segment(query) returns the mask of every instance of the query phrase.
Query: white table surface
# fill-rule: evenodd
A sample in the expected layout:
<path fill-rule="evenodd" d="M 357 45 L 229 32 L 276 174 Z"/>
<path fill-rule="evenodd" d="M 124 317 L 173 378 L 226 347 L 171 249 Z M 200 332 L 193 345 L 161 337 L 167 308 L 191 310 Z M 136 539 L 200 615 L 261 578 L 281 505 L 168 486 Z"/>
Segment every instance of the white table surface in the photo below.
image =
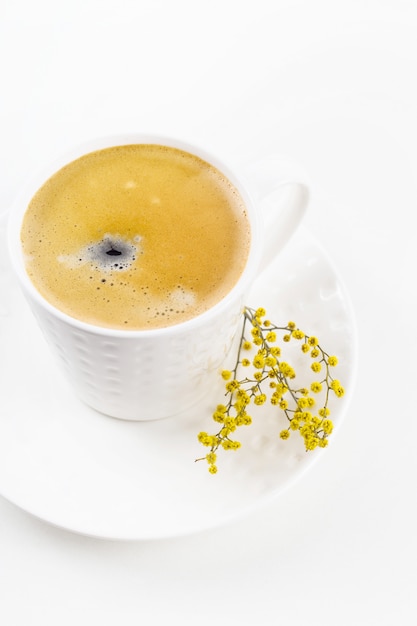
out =
<path fill-rule="evenodd" d="M 390 626 L 416 624 L 416 533 L 417 421 L 414 405 L 416 379 L 415 216 L 417 201 L 417 3 L 412 0 L 263 0 L 253 1 L 77 0 L 53 3 L 46 0 L 3 0 L 0 16 L 1 95 L 0 100 L 0 213 L 10 205 L 21 184 L 39 162 L 85 138 L 134 130 L 173 135 L 201 145 L 233 165 L 242 159 L 275 152 L 291 156 L 309 172 L 313 194 L 305 225 L 325 247 L 350 293 L 359 333 L 359 362 L 357 382 L 343 425 L 333 443 L 312 470 L 277 499 L 226 526 L 176 539 L 117 542 L 85 537 L 47 525 L 0 497 L 0 624 L 9 625 L 165 624 L 177 617 L 183 625 L 250 624 Z"/>

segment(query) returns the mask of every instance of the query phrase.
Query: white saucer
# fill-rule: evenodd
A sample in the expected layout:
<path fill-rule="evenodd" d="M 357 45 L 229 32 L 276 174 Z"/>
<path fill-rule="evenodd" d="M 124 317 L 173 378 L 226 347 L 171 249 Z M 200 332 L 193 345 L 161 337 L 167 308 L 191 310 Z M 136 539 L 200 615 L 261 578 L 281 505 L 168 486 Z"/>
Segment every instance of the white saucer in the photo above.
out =
<path fill-rule="evenodd" d="M 200 409 L 163 421 L 143 423 L 125 422 L 103 416 L 86 407 L 74 398 L 66 382 L 55 369 L 44 340 L 15 283 L 3 254 L 0 264 L 0 378 L 1 384 L 0 433 L 0 494 L 22 509 L 54 525 L 76 532 L 97 537 L 129 540 L 162 538 L 183 535 L 224 524 L 279 495 L 319 459 L 325 462 L 326 449 L 305 453 L 300 436 L 294 436 L 284 443 L 277 435 L 286 426 L 285 417 L 276 413 L 274 406 L 262 407 L 252 413 L 257 423 L 240 429 L 239 436 L 243 446 L 239 451 L 219 453 L 217 475 L 209 475 L 206 462 L 195 463 L 194 459 L 207 452 L 196 440 L 199 430 L 214 432 L 211 412 L 223 399 L 223 384 L 219 376 L 219 387 Z M 329 259 L 309 233 L 300 229 L 274 265 L 259 280 L 248 301 L 249 306 L 266 308 L 270 319 L 284 325 L 292 318 L 306 333 L 317 335 L 325 349 L 339 357 L 337 376 L 346 388 L 347 394 L 333 403 L 332 417 L 337 428 L 346 412 L 354 382 L 356 366 L 356 329 L 348 296 Z M 0 224 L 0 243 L 4 243 L 5 233 Z"/>

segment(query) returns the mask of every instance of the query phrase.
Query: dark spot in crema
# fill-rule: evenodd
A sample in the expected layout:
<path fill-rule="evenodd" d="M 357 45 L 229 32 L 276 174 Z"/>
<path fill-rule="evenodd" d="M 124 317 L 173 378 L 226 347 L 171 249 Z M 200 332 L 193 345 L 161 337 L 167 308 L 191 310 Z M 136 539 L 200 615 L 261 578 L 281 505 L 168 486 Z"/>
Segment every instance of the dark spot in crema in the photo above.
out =
<path fill-rule="evenodd" d="M 94 268 L 99 271 L 110 271 L 115 270 L 119 271 L 129 269 L 134 262 L 138 254 L 139 238 L 132 241 L 127 240 L 118 235 L 106 234 L 101 240 L 96 243 L 87 246 L 81 253 L 79 259 L 80 262 L 88 262 L 92 263 Z"/>
<path fill-rule="evenodd" d="M 111 246 L 110 250 L 106 251 L 106 254 L 110 256 L 118 256 L 122 255 L 122 252 L 112 247 Z M 134 257 L 133 258 L 134 260 Z"/>

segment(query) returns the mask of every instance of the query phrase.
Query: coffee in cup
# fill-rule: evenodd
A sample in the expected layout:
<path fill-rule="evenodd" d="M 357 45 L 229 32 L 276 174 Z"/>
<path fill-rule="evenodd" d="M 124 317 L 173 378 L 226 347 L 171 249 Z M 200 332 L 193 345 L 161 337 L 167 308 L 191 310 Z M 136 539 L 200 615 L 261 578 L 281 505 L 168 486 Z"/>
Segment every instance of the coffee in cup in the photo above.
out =
<path fill-rule="evenodd" d="M 251 231 L 244 201 L 236 188 L 220 170 L 196 155 L 175 147 L 143 143 L 113 146 L 90 152 L 70 162 L 50 177 L 32 197 L 23 219 L 21 237 L 27 272 L 38 292 L 57 309 L 85 323 L 111 328 L 132 330 L 160 328 L 184 322 L 208 310 L 228 294 L 241 276 L 249 255 Z"/>

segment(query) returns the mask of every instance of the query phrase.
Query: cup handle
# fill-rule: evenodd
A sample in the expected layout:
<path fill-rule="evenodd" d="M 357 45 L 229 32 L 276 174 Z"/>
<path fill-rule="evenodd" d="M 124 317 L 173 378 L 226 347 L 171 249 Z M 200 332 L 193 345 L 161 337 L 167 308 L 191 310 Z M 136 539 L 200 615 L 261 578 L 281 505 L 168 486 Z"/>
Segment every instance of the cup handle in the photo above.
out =
<path fill-rule="evenodd" d="M 261 208 L 264 232 L 264 246 L 262 254 L 260 267 L 261 271 L 267 268 L 285 246 L 299 226 L 306 212 L 309 200 L 309 194 L 308 176 L 298 165 L 287 158 L 279 156 L 270 156 L 266 158 L 246 166 L 244 170 L 249 189 L 254 200 Z"/>

